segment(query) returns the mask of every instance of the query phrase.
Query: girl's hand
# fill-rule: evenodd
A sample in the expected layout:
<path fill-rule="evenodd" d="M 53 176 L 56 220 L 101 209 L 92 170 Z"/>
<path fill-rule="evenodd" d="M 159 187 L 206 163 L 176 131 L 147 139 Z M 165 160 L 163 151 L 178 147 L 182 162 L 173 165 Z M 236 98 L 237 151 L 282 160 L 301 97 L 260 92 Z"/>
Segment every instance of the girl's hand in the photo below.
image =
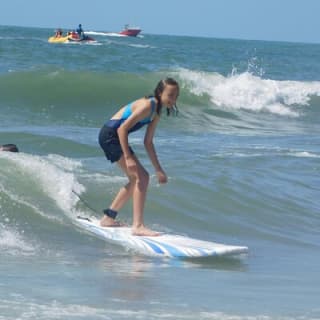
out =
<path fill-rule="evenodd" d="M 137 164 L 134 158 L 132 157 L 130 157 L 126 159 L 126 164 L 129 177 L 130 176 L 137 176 Z"/>
<path fill-rule="evenodd" d="M 160 170 L 156 172 L 158 180 L 159 183 L 162 184 L 167 183 L 168 179 L 167 180 L 167 176 L 163 170 Z"/>

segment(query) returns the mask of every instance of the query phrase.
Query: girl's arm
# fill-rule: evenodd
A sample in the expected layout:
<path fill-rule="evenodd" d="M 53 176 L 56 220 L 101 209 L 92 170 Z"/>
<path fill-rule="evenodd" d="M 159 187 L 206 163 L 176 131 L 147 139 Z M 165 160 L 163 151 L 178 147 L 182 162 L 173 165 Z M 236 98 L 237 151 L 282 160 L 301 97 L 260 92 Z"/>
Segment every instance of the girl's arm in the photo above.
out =
<path fill-rule="evenodd" d="M 153 142 L 153 139 L 157 125 L 160 119 L 159 115 L 156 115 L 152 121 L 148 126 L 146 132 L 144 140 L 144 144 L 150 159 L 155 169 L 158 179 L 159 183 L 166 183 L 167 181 L 167 177 L 161 166 L 159 162 Z"/>

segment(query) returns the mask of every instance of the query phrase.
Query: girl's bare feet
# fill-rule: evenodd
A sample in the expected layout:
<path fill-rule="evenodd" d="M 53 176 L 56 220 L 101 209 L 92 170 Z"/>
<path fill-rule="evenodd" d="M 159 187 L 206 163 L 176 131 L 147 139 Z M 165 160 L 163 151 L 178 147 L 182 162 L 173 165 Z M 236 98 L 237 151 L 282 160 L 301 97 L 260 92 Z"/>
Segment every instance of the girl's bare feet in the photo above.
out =
<path fill-rule="evenodd" d="M 132 235 L 141 236 L 149 236 L 153 237 L 161 235 L 161 233 L 157 232 L 145 227 L 146 226 L 142 225 L 137 227 L 132 227 Z"/>
<path fill-rule="evenodd" d="M 105 215 L 104 216 L 100 221 L 100 226 L 105 227 L 121 227 L 125 226 L 124 224 L 109 217 Z"/>

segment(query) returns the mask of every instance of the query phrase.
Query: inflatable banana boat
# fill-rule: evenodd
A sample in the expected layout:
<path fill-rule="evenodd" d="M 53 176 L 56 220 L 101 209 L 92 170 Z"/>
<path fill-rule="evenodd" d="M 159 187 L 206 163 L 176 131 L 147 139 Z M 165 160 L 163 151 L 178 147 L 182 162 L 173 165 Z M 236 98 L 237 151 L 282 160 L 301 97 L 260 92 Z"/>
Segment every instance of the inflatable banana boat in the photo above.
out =
<path fill-rule="evenodd" d="M 78 34 L 74 33 L 75 32 L 71 32 L 66 35 L 57 34 L 48 38 L 48 42 L 51 43 L 61 43 L 80 42 L 78 43 L 87 42 L 91 42 L 96 40 L 94 38 L 85 35 L 81 38 L 79 38 Z"/>

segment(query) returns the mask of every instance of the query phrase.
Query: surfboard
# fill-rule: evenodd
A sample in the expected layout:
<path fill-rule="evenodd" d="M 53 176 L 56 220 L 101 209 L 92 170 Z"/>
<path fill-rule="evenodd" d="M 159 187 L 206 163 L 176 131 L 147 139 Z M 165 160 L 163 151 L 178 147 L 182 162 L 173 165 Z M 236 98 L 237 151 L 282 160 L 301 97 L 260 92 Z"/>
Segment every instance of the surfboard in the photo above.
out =
<path fill-rule="evenodd" d="M 77 217 L 77 221 L 84 229 L 108 242 L 120 245 L 126 248 L 134 250 L 134 251 L 148 256 L 152 256 L 176 258 L 197 258 L 213 256 L 230 256 L 242 254 L 248 252 L 248 247 L 244 246 L 239 246 L 229 245 L 201 240 L 196 239 L 180 235 L 164 233 L 156 237 L 140 236 L 135 236 L 131 234 L 131 227 L 101 227 L 99 222 L 96 218 Z"/>

